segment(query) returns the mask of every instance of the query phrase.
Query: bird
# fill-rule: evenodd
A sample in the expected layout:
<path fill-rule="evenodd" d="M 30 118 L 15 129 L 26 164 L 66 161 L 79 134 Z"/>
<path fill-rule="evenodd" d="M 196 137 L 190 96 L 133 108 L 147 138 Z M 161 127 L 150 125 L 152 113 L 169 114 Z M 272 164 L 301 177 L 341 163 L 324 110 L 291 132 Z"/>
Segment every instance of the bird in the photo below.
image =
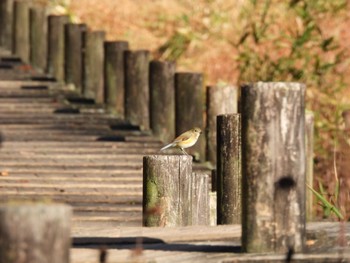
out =
<path fill-rule="evenodd" d="M 193 146 L 197 141 L 199 137 L 202 132 L 200 128 L 199 128 L 196 127 L 192 129 L 183 133 L 177 137 L 169 144 L 168 144 L 159 150 L 162 151 L 171 147 L 175 147 L 180 149 L 181 151 L 187 155 L 190 155 L 183 149 Z"/>

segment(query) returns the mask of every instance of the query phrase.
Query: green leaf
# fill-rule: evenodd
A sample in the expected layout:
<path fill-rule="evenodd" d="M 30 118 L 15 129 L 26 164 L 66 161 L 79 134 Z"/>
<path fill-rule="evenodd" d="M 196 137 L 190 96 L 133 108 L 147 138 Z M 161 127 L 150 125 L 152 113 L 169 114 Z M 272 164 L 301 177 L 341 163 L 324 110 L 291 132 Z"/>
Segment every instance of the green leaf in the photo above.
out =
<path fill-rule="evenodd" d="M 310 185 L 306 184 L 306 185 L 315 195 L 321 202 L 324 206 L 326 208 L 325 211 L 325 215 L 328 217 L 331 210 L 339 219 L 344 219 L 343 215 L 342 215 L 338 209 L 327 200 L 326 199 L 326 198 L 311 187 Z"/>

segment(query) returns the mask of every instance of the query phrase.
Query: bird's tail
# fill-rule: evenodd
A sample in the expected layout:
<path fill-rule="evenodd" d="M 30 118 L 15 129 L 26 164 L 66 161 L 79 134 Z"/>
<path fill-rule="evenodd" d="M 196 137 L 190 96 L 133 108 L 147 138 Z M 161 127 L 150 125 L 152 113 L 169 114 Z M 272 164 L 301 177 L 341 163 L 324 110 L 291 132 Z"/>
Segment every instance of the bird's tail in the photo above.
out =
<path fill-rule="evenodd" d="M 174 146 L 174 144 L 172 143 L 169 144 L 160 149 L 160 151 L 162 151 L 169 148 Z"/>

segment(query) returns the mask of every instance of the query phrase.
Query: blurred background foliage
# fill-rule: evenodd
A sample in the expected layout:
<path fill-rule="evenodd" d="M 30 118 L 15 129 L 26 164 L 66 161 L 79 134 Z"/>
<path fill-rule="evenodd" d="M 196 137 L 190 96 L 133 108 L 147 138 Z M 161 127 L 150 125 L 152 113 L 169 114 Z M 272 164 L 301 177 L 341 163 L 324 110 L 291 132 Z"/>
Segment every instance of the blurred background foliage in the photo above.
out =
<path fill-rule="evenodd" d="M 105 29 L 109 40 L 128 40 L 132 49 L 146 49 L 151 50 L 155 58 L 171 60 L 177 60 L 178 70 L 199 71 L 205 73 L 206 85 L 221 83 L 239 84 L 247 82 L 262 81 L 293 81 L 305 83 L 307 87 L 306 102 L 307 109 L 313 111 L 315 115 L 315 187 L 318 188 L 318 181 L 331 189 L 334 178 L 333 158 L 336 144 L 344 137 L 342 111 L 350 108 L 350 92 L 348 87 L 350 79 L 349 52 L 350 31 L 348 27 L 350 15 L 348 0 L 291 0 L 287 1 L 271 0 L 147 0 L 140 1 L 126 0 L 112 1 L 108 0 L 64 0 L 64 6 L 69 14 L 74 15 L 77 21 L 87 22 L 93 29 Z M 59 4 L 59 0 L 55 0 L 54 3 Z"/>

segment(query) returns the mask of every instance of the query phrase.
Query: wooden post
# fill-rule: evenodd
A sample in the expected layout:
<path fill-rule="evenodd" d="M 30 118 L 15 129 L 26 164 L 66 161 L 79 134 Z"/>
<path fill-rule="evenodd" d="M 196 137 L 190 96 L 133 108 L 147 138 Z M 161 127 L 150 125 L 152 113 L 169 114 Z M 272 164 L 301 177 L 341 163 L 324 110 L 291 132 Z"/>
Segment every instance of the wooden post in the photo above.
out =
<path fill-rule="evenodd" d="M 305 119 L 306 144 L 306 184 L 311 185 L 309 186 L 313 187 L 313 176 L 314 156 L 314 149 L 313 145 L 314 141 L 314 114 L 311 112 L 306 112 Z M 306 189 L 306 220 L 308 221 L 312 221 L 313 217 L 313 196 L 314 194 L 308 189 Z"/>
<path fill-rule="evenodd" d="M 14 13 L 13 44 L 13 48 L 12 52 L 21 58 L 21 60 L 27 63 L 29 62 L 30 49 L 29 22 L 29 3 L 24 1 L 14 1 Z"/>
<path fill-rule="evenodd" d="M 145 130 L 149 130 L 150 126 L 150 113 L 149 104 L 150 100 L 149 83 L 149 51 L 145 50 L 140 50 L 136 51 L 125 51 L 125 69 L 126 73 L 125 84 L 126 91 L 125 112 L 126 118 L 131 124 L 140 126 L 140 129 Z"/>
<path fill-rule="evenodd" d="M 13 36 L 13 11 L 14 1 L 12 0 L 1 0 L 0 3 L 0 45 L 7 49 L 8 50 L 12 51 L 12 50 L 13 42 L 12 44 Z"/>
<path fill-rule="evenodd" d="M 295 252 L 302 252 L 305 239 L 305 122 L 305 107 L 304 103 L 305 85 L 297 83 L 268 83 L 258 82 L 242 87 L 241 95 L 242 133 L 242 240 L 242 249 L 246 252 L 285 252 L 292 248 Z"/>
<path fill-rule="evenodd" d="M 241 224 L 241 180 L 242 176 L 241 171 L 241 125 L 240 114 L 230 114 L 226 115 L 219 115 L 217 118 L 217 224 Z"/>
<path fill-rule="evenodd" d="M 83 35 L 87 28 L 86 24 L 79 24 L 69 23 L 65 25 L 65 80 L 67 84 L 73 84 L 76 90 L 82 95 L 83 89 Z"/>
<path fill-rule="evenodd" d="M 124 51 L 129 48 L 128 42 L 124 41 L 109 41 L 104 43 L 105 60 L 104 71 L 105 99 L 108 109 L 115 114 L 117 118 L 124 119 L 125 117 L 125 79 L 124 56 Z"/>
<path fill-rule="evenodd" d="M 151 128 L 154 135 L 164 142 L 168 142 L 172 141 L 175 137 L 175 85 L 174 87 L 175 77 L 174 79 L 176 65 L 175 62 L 165 61 L 166 62 L 156 61 L 152 61 L 150 64 L 150 79 L 151 101 L 150 105 L 151 111 Z"/>
<path fill-rule="evenodd" d="M 191 225 L 210 225 L 210 206 L 209 183 L 209 175 L 204 173 L 192 172 L 190 193 L 191 205 L 191 209 L 188 213 L 192 215 L 192 220 Z"/>
<path fill-rule="evenodd" d="M 64 39 L 64 27 L 67 22 L 68 24 L 68 16 L 60 16 L 50 15 L 48 18 L 48 60 L 47 64 L 48 68 L 47 70 L 49 74 L 50 74 L 58 81 L 64 81 L 64 54 L 65 50 L 64 45 L 65 40 Z"/>
<path fill-rule="evenodd" d="M 46 13 L 44 8 L 40 7 L 34 7 L 30 9 L 30 61 L 33 66 L 37 69 L 41 70 L 45 70 L 47 68 L 47 64 L 48 48 L 47 44 L 48 30 L 48 26 Z"/>
<path fill-rule="evenodd" d="M 216 165 L 217 151 L 217 140 L 216 136 L 217 126 L 216 120 L 218 115 L 224 114 L 228 114 L 237 113 L 238 89 L 234 86 L 208 86 L 207 89 L 207 160 L 211 162 L 214 166 Z"/>
<path fill-rule="evenodd" d="M 105 31 L 93 31 L 87 30 L 85 33 L 85 43 L 84 66 L 84 84 L 83 93 L 85 97 L 90 99 L 94 99 L 97 104 L 104 104 L 104 83 L 103 85 L 104 77 L 104 47 Z"/>
<path fill-rule="evenodd" d="M 69 263 L 69 250 L 71 245 L 70 232 L 70 220 L 72 211 L 70 207 L 65 205 L 57 205 L 51 204 L 47 205 L 41 204 L 11 204 L 0 206 L 0 263 L 6 263 L 26 262 L 45 263 L 49 262 L 54 263 Z"/>
<path fill-rule="evenodd" d="M 198 224 L 209 224 L 209 208 L 208 185 L 208 178 L 202 174 L 192 175 L 192 157 L 184 155 L 153 155 L 151 156 L 145 156 L 143 160 L 143 213 L 145 226 L 184 226 Z"/>
<path fill-rule="evenodd" d="M 201 128 L 203 133 L 205 129 L 204 122 L 204 96 L 202 84 L 203 80 L 202 74 L 196 73 L 175 73 L 175 85 L 176 119 L 176 134 L 180 134 L 195 127 Z M 194 155 L 196 160 L 205 161 L 205 152 L 206 148 L 205 143 L 206 141 L 204 133 L 199 137 L 197 144 L 185 151 L 189 152 L 187 153 Z"/>

